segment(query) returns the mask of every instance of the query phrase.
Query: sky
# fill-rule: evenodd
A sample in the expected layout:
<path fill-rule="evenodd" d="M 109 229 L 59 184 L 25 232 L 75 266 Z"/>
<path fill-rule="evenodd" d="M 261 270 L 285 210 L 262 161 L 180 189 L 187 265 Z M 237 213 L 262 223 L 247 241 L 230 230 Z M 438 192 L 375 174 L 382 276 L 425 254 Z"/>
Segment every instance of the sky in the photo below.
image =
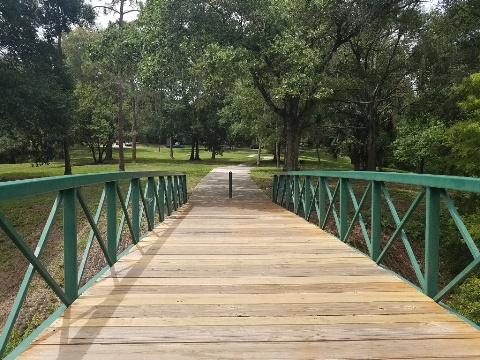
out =
<path fill-rule="evenodd" d="M 97 17 L 96 24 L 101 28 L 107 28 L 109 21 L 114 21 L 118 19 L 118 14 L 113 13 L 108 15 L 103 15 L 103 9 L 97 8 L 99 9 L 95 9 L 97 13 Z M 111 3 L 111 0 L 87 0 L 94 6 L 99 6 Z M 127 21 L 133 21 L 137 16 L 139 12 L 131 12 L 133 13 L 126 14 L 124 19 Z M 128 5 L 129 1 L 126 1 L 126 6 L 125 10 L 127 11 L 131 9 Z M 118 5 L 116 8 L 118 9 Z"/>
<path fill-rule="evenodd" d="M 107 28 L 109 21 L 114 21 L 118 18 L 118 14 L 103 15 L 103 9 L 96 9 L 98 15 L 96 21 L 97 25 L 101 28 Z M 93 6 L 97 6 L 111 3 L 112 0 L 88 0 Z M 424 3 L 424 7 L 428 9 L 432 8 L 438 4 L 438 0 L 426 0 Z M 133 12 L 126 15 L 125 18 L 126 21 L 130 21 L 134 20 L 137 16 L 139 12 Z M 129 1 L 127 0 L 126 3 L 126 10 L 132 9 L 128 5 Z M 118 5 L 117 8 L 118 10 Z"/>

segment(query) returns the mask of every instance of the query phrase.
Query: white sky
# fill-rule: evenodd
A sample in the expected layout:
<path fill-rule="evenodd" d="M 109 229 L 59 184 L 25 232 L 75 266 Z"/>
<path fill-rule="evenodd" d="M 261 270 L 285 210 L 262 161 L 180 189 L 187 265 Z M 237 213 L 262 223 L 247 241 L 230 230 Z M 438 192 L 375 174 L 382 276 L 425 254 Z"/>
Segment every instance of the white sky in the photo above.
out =
<path fill-rule="evenodd" d="M 95 9 L 97 13 L 96 25 L 102 28 L 107 28 L 109 21 L 114 21 L 118 18 L 118 14 L 112 13 L 108 15 L 103 15 L 103 9 L 99 8 Z M 108 5 L 111 4 L 111 0 L 86 0 L 94 6 Z M 138 12 L 132 12 L 125 15 L 124 19 L 127 21 L 132 21 L 138 16 Z M 125 11 L 132 9 L 129 5 L 129 1 L 127 0 L 125 2 Z M 116 8 L 118 9 L 119 7 L 117 4 Z"/>
<path fill-rule="evenodd" d="M 98 15 L 96 21 L 97 25 L 101 28 L 107 28 L 109 21 L 114 21 L 118 18 L 118 14 L 112 13 L 108 15 L 104 15 L 101 8 L 96 9 Z M 438 4 L 438 0 L 425 0 L 424 5 L 425 9 L 432 9 Z M 106 4 L 110 4 L 112 0 L 87 0 L 94 6 L 104 5 Z M 124 16 L 126 21 L 130 21 L 134 20 L 138 16 L 138 12 L 132 12 Z M 125 9 L 130 11 L 131 7 L 129 5 L 130 0 L 126 0 L 126 5 Z M 118 4 L 117 7 L 118 10 Z"/>

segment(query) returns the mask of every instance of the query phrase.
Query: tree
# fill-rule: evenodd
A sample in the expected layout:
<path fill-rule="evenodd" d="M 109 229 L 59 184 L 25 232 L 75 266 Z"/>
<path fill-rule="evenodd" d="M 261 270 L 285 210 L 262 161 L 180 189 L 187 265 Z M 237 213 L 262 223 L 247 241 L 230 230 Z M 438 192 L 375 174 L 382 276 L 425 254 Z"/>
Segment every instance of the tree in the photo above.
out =
<path fill-rule="evenodd" d="M 42 8 L 42 19 L 44 34 L 48 42 L 57 41 L 57 47 L 60 54 L 62 54 L 62 34 L 70 31 L 72 26 L 77 25 L 88 25 L 93 24 L 95 16 L 93 9 L 90 5 L 84 3 L 84 0 L 41 0 Z M 69 138 L 72 137 L 68 128 L 72 126 L 65 125 L 65 129 L 63 143 L 64 158 L 65 164 L 64 174 L 68 175 L 72 174 L 69 144 Z M 67 117 L 63 119 L 64 124 L 69 124 L 72 120 Z"/>
<path fill-rule="evenodd" d="M 480 73 L 474 73 L 463 80 L 461 84 L 453 88 L 453 92 L 457 95 L 458 99 L 457 105 L 461 114 L 461 120 L 447 129 L 446 133 L 447 141 L 449 148 L 449 155 L 443 160 L 450 165 L 449 172 L 459 175 L 479 177 L 480 173 L 480 107 Z"/>
<path fill-rule="evenodd" d="M 285 1 L 227 1 L 216 2 L 204 0 L 189 1 L 185 0 L 172 2 L 169 14 L 173 22 L 181 24 L 183 30 L 193 36 L 211 37 L 211 42 L 236 48 L 245 56 L 240 60 L 246 62 L 253 82 L 268 106 L 283 119 L 286 136 L 286 169 L 292 170 L 297 168 L 300 139 L 303 132 L 309 125 L 320 102 L 330 91 L 325 82 L 325 75 L 337 53 L 342 46 L 363 31 L 367 25 L 395 14 L 402 9 L 418 5 L 416 1 L 401 1 L 391 0 L 386 2 L 348 1 L 339 2 L 333 1 L 316 2 L 306 1 L 289 2 Z"/>
<path fill-rule="evenodd" d="M 198 34 L 193 38 L 182 30 L 182 20 L 177 17 L 172 18 L 172 13 L 177 11 L 177 5 L 182 5 L 169 1 L 155 1 L 147 3 L 140 16 L 139 23 L 143 31 L 144 54 L 141 65 L 142 82 L 151 90 L 159 93 L 162 106 L 160 110 L 167 134 L 171 137 L 181 134 L 184 138 L 191 139 L 191 153 L 190 160 L 200 160 L 199 151 L 199 144 L 202 134 L 213 135 L 212 129 L 206 130 L 207 124 L 220 125 L 214 121 L 223 95 L 221 90 L 208 88 L 205 83 L 205 77 L 195 68 L 195 64 L 200 61 L 204 50 L 210 42 L 210 37 Z M 171 157 L 173 157 L 173 150 L 171 146 Z M 211 140 L 216 137 L 208 136 Z"/>
<path fill-rule="evenodd" d="M 422 22 L 417 9 L 406 9 L 370 25 L 358 36 L 349 40 L 345 47 L 340 50 L 330 74 L 331 80 L 330 87 L 335 90 L 325 103 L 328 108 L 321 114 L 325 124 L 337 130 L 348 144 L 348 154 L 355 169 L 375 171 L 378 166 L 382 167 L 385 148 L 394 136 L 394 117 L 401 111 L 412 92 L 411 75 L 413 71 L 410 65 L 411 49 L 417 38 L 418 30 Z"/>
<path fill-rule="evenodd" d="M 118 107 L 117 116 L 117 131 L 119 147 L 119 171 L 125 171 L 124 144 L 124 108 L 126 76 L 127 68 L 130 61 L 122 46 L 125 39 L 124 28 L 124 17 L 127 13 L 139 11 L 139 9 L 125 10 L 125 4 L 128 3 L 131 5 L 138 4 L 137 0 L 112 0 L 104 2 L 106 4 L 96 7 L 103 9 L 105 13 L 114 13 L 118 15 L 117 28 L 117 32 L 113 31 L 113 27 L 111 26 L 104 43 L 107 46 L 103 48 L 103 55 L 109 54 L 114 67 L 115 67 L 118 79 L 116 95 Z"/>
<path fill-rule="evenodd" d="M 38 31 L 40 27 L 49 25 L 44 20 L 45 8 L 39 7 L 39 3 L 28 1 L 9 1 L 0 3 L 0 47 L 2 54 L 0 60 L 0 87 L 2 102 L 0 113 L 0 135 L 24 142 L 27 146 L 22 146 L 28 153 L 32 161 L 38 164 L 48 162 L 55 156 L 57 145 L 64 139 L 67 129 L 65 125 L 71 113 L 71 99 L 68 95 L 72 90 L 72 82 L 64 64 L 60 52 L 45 39 L 38 36 Z"/>
<path fill-rule="evenodd" d="M 445 136 L 445 126 L 440 122 L 433 122 L 425 126 L 422 124 L 409 123 L 404 121 L 397 128 L 397 138 L 393 144 L 393 154 L 399 167 L 422 174 L 428 169 L 428 172 L 440 172 L 438 164 L 445 164 L 444 160 L 447 153 L 447 139 Z"/>
<path fill-rule="evenodd" d="M 249 78 L 242 80 L 238 80 L 226 98 L 225 105 L 220 112 L 223 122 L 229 125 L 232 135 L 253 140 L 259 145 L 258 149 L 257 164 L 260 165 L 260 157 L 261 151 L 265 144 L 269 143 L 273 145 L 280 142 L 283 135 L 282 123 L 279 123 L 280 118 L 265 104 L 261 95 L 254 86 Z"/>
<path fill-rule="evenodd" d="M 93 60 L 91 54 L 101 42 L 102 36 L 101 31 L 83 29 L 79 28 L 70 33 L 64 41 L 64 50 L 66 57 L 66 62 L 75 79 L 75 88 L 74 92 L 75 104 L 75 118 L 73 130 L 76 141 L 89 147 L 95 163 L 103 163 L 107 146 L 112 143 L 114 139 L 115 117 L 115 100 L 113 95 L 115 88 L 115 74 L 109 72 L 105 63 L 100 60 Z"/>

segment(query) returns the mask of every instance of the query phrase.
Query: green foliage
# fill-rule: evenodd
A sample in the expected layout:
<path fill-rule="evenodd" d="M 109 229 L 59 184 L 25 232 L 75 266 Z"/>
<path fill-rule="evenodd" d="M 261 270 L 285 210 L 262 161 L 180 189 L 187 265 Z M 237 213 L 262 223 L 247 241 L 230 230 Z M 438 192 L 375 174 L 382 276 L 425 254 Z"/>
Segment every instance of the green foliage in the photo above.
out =
<path fill-rule="evenodd" d="M 64 42 L 66 61 L 75 77 L 76 83 L 74 92 L 75 104 L 75 122 L 73 128 L 75 139 L 78 143 L 88 145 L 95 163 L 103 163 L 107 146 L 114 141 L 116 113 L 115 99 L 113 95 L 115 90 L 115 74 L 109 71 L 104 60 L 91 55 L 98 49 L 99 44 L 102 40 L 102 33 L 98 31 L 81 29 L 76 29 L 67 36 Z"/>
<path fill-rule="evenodd" d="M 471 120 L 475 120 L 480 122 L 480 73 L 475 73 L 464 79 L 462 83 L 454 88 L 455 93 L 459 94 L 460 100 L 457 105 L 461 110 L 463 115 L 467 118 Z"/>
<path fill-rule="evenodd" d="M 91 7 L 84 5 L 83 0 L 71 1 L 44 0 L 39 2 L 25 1 L 2 2 L 0 6 L 0 47 L 2 54 L 0 61 L 0 136 L 8 138 L 18 144 L 19 140 L 26 145 L 20 147 L 33 163 L 40 164 L 47 163 L 57 155 L 59 145 L 71 136 L 70 129 L 73 105 L 71 95 L 73 88 L 72 80 L 64 64 L 60 44 L 60 35 L 62 31 L 68 31 L 71 25 L 92 19 Z M 54 37 L 58 39 L 56 47 L 51 44 Z M 39 37 L 40 27 L 43 31 L 44 37 Z M 88 19 L 83 17 L 88 15 Z"/>
<path fill-rule="evenodd" d="M 42 11 L 42 20 L 45 36 L 50 43 L 60 38 L 62 33 L 70 31 L 73 25 L 79 25 L 84 26 L 93 24 L 95 16 L 95 12 L 90 4 L 86 4 L 84 0 L 40 0 Z"/>
<path fill-rule="evenodd" d="M 480 176 L 480 154 L 478 150 L 480 144 L 479 140 L 480 134 L 480 73 L 475 73 L 464 79 L 459 85 L 453 87 L 452 92 L 457 100 L 457 105 L 460 112 L 459 121 L 448 128 L 444 133 L 435 135 L 435 139 L 430 139 L 431 143 L 443 137 L 449 154 L 443 154 L 442 161 L 448 167 L 436 171 L 451 174 L 469 176 Z"/>
<path fill-rule="evenodd" d="M 78 142 L 87 145 L 90 149 L 95 163 L 99 163 L 103 162 L 106 148 L 113 140 L 115 127 L 115 113 L 114 100 L 112 96 L 108 96 L 108 92 L 101 88 L 97 88 L 93 85 L 78 83 L 76 88 L 74 94 L 78 101 L 76 114 L 77 118 L 74 131 Z"/>
<path fill-rule="evenodd" d="M 451 166 L 450 173 L 468 176 L 480 176 L 480 154 L 478 150 L 480 146 L 480 123 L 475 120 L 460 122 L 449 128 L 446 135 L 448 140 L 448 144 L 450 149 L 450 155 L 446 158 Z"/>
<path fill-rule="evenodd" d="M 476 324 L 480 324 L 480 279 L 474 276 L 469 278 L 461 285 L 457 289 L 448 302 L 448 305 L 456 311 L 470 320 Z"/>
<path fill-rule="evenodd" d="M 446 153 L 447 138 L 445 134 L 445 126 L 441 123 L 435 122 L 431 125 L 426 127 L 419 124 L 404 123 L 397 127 L 397 138 L 393 144 L 393 154 L 397 163 L 402 168 L 419 173 L 424 173 L 426 170 L 432 172 L 439 172 L 438 166 L 441 159 L 443 159 L 442 155 Z"/>

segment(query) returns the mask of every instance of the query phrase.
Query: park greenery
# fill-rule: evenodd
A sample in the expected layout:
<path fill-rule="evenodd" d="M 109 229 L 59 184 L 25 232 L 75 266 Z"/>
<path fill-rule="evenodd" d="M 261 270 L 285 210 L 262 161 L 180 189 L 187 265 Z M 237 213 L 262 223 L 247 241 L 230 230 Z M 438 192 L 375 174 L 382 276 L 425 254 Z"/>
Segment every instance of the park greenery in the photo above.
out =
<path fill-rule="evenodd" d="M 477 150 L 479 106 L 479 29 L 478 0 L 445 0 L 427 7 L 419 0 L 350 1 L 214 0 L 105 0 L 100 10 L 118 15 L 117 20 L 103 30 L 93 26 L 95 11 L 85 0 L 8 0 L 0 4 L 0 60 L 2 103 L 0 111 L 0 162 L 44 164 L 61 157 L 65 163 L 65 174 L 72 173 L 69 150 L 76 144 L 88 145 L 94 164 L 112 160 L 112 144 L 117 140 L 119 170 L 125 170 L 124 144 L 132 144 L 132 162 L 136 163 L 136 143 L 173 144 L 177 142 L 191 144 L 191 160 L 198 160 L 201 146 L 208 148 L 212 157 L 221 154 L 226 144 L 238 146 L 256 144 L 272 152 L 288 171 L 297 169 L 300 145 L 327 149 L 333 156 L 347 156 L 355 169 L 375 171 L 386 167 L 419 172 L 474 176 L 480 171 Z M 133 5 L 139 17 L 130 23 L 124 20 L 127 4 Z"/>
<path fill-rule="evenodd" d="M 166 169 L 191 171 L 196 179 L 218 164 L 245 161 L 245 153 L 234 160 L 225 148 L 258 145 L 258 164 L 262 150 L 273 154 L 272 167 L 256 172 L 257 181 L 266 183 L 274 169 L 297 170 L 302 148 L 310 148 L 314 157 L 309 163 L 321 169 L 344 168 L 373 171 L 389 170 L 467 176 L 480 176 L 480 0 L 442 0 L 430 6 L 419 0 L 167 0 L 104 0 L 102 10 L 118 16 L 105 30 L 94 27 L 95 11 L 85 0 L 3 0 L 0 4 L 0 164 L 11 164 L 8 171 L 0 166 L 0 180 L 7 180 L 35 176 L 119 170 L 149 169 L 159 160 L 151 155 L 156 150 Z M 478 278 L 468 280 L 451 302 L 475 322 L 480 323 Z M 480 244 L 478 197 L 458 198 L 465 206 L 464 219 Z M 463 257 L 456 250 L 463 240 L 453 233 L 448 242 L 447 263 Z M 138 18 L 130 23 L 124 20 L 126 3 L 138 10 Z M 173 148 L 176 142 L 190 145 L 184 149 Z"/>

